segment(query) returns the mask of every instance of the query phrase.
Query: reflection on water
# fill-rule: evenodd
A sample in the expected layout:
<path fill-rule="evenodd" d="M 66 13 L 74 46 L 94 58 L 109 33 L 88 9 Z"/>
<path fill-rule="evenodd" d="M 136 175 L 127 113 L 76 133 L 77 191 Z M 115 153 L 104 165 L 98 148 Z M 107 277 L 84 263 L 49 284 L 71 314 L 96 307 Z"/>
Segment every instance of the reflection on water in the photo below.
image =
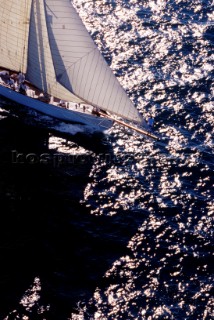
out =
<path fill-rule="evenodd" d="M 179 1 L 165 3 L 160 1 L 143 3 L 135 0 L 101 1 L 84 1 L 74 0 L 75 4 L 80 11 L 100 48 L 132 99 L 146 118 L 151 112 L 155 119 L 155 128 L 167 137 L 167 143 L 154 143 L 115 125 L 110 136 L 103 140 L 98 137 L 84 139 L 79 131 L 75 137 L 65 137 L 62 129 L 60 135 L 54 133 L 54 127 L 60 129 L 59 123 L 50 123 L 39 118 L 37 127 L 28 116 L 27 125 L 18 123 L 16 119 L 9 118 L 6 111 L 1 113 L 0 131 L 1 155 L 1 222 L 0 226 L 1 281 L 0 314 L 14 320 L 18 318 L 63 320 L 70 318 L 78 320 L 93 319 L 105 320 L 114 319 L 195 319 L 211 320 L 213 313 L 213 270 L 212 266 L 214 197 L 213 190 L 213 138 L 214 128 L 212 62 L 211 52 L 213 43 L 211 2 L 195 1 L 184 5 Z M 19 118 L 24 121 L 26 114 Z"/>

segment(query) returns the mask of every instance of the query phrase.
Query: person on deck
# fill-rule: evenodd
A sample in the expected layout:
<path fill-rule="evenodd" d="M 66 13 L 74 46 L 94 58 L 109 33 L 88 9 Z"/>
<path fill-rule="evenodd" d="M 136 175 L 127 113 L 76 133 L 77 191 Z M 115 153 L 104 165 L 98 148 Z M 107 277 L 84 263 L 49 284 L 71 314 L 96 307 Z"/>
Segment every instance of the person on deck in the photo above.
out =
<path fill-rule="evenodd" d="M 92 110 L 92 114 L 98 116 L 100 116 L 99 109 L 99 108 L 94 106 Z"/>
<path fill-rule="evenodd" d="M 19 87 L 19 93 L 24 94 L 22 95 L 27 95 L 27 87 L 25 83 L 23 82 L 22 82 Z"/>
<path fill-rule="evenodd" d="M 2 81 L 6 84 L 8 84 L 10 77 L 9 72 L 5 70 L 4 70 L 0 72 L 0 77 Z"/>
<path fill-rule="evenodd" d="M 15 90 L 15 83 L 14 79 L 10 77 L 8 82 L 8 86 L 9 85 L 11 89 Z"/>
<path fill-rule="evenodd" d="M 60 100 L 59 105 L 60 106 L 64 108 L 66 108 L 66 102 L 64 100 Z"/>
<path fill-rule="evenodd" d="M 150 116 L 148 119 L 148 125 L 150 130 L 152 130 L 154 125 L 154 119 Z"/>
<path fill-rule="evenodd" d="M 18 82 L 19 85 L 25 81 L 25 75 L 21 72 L 20 71 L 17 78 Z"/>

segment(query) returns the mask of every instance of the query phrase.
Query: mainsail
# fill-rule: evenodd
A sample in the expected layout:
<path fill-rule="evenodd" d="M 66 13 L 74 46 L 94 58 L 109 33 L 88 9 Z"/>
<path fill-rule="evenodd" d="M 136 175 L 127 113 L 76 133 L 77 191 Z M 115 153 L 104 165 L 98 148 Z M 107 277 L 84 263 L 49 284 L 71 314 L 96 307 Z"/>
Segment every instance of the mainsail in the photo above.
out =
<path fill-rule="evenodd" d="M 26 72 L 27 64 L 28 35 L 29 26 L 30 18 L 31 0 L 20 1 L 16 0 L 1 0 L 0 3 L 0 66 L 7 69 L 19 71 Z"/>

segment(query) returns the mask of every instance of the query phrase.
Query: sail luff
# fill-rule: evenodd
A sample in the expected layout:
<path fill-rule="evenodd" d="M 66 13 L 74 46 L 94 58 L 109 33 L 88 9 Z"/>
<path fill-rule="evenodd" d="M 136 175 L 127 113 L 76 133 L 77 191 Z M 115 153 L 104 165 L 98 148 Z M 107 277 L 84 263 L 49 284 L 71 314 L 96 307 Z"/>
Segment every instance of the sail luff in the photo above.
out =
<path fill-rule="evenodd" d="M 130 120 L 140 122 L 141 118 L 137 110 L 118 81 L 89 34 L 78 14 L 69 0 L 44 0 L 47 27 L 50 43 L 50 47 L 57 80 L 70 91 L 87 102 L 100 108 L 118 115 Z"/>

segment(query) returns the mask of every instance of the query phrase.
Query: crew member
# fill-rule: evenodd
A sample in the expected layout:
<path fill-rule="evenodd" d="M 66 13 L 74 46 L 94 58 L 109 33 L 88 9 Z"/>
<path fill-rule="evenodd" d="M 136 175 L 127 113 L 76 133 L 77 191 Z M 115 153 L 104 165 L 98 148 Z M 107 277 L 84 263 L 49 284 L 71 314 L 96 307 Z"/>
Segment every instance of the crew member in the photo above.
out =
<path fill-rule="evenodd" d="M 9 72 L 5 70 L 4 70 L 0 72 L 0 77 L 5 84 L 8 84 L 10 77 Z"/>
<path fill-rule="evenodd" d="M 22 82 L 19 87 L 19 93 L 23 94 L 24 95 L 28 94 L 27 93 L 27 87 L 25 83 L 23 82 Z"/>
<path fill-rule="evenodd" d="M 150 116 L 148 119 L 148 125 L 150 130 L 152 130 L 154 125 L 154 119 Z"/>

